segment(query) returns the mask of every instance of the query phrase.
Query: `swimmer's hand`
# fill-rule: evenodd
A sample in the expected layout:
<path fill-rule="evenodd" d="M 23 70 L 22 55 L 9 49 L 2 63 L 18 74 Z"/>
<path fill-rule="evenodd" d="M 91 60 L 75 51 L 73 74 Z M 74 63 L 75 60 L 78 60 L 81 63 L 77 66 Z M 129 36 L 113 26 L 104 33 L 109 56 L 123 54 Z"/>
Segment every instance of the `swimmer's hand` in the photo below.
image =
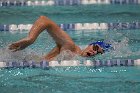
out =
<path fill-rule="evenodd" d="M 10 46 L 9 44 L 9 49 L 13 51 L 14 52 L 25 49 L 27 47 L 31 44 L 32 44 L 31 40 L 27 38 L 25 38 L 23 39 L 11 44 Z"/>

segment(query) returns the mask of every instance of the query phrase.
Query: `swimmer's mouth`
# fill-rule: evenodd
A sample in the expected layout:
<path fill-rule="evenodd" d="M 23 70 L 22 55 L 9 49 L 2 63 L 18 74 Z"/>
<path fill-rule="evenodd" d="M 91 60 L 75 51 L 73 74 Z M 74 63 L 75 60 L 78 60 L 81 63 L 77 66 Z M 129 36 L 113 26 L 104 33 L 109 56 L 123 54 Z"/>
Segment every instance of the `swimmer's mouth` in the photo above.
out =
<path fill-rule="evenodd" d="M 91 55 L 91 53 L 86 53 L 87 55 L 87 57 L 93 56 L 95 55 Z"/>
<path fill-rule="evenodd" d="M 87 56 L 91 56 L 91 54 L 89 53 L 87 53 Z"/>
<path fill-rule="evenodd" d="M 92 55 L 90 55 L 92 54 L 87 52 L 86 55 L 87 53 L 87 57 L 96 55 L 96 54 Z M 97 50 L 97 54 L 102 54 L 104 53 L 104 50 L 101 51 L 103 52 L 98 52 Z"/>

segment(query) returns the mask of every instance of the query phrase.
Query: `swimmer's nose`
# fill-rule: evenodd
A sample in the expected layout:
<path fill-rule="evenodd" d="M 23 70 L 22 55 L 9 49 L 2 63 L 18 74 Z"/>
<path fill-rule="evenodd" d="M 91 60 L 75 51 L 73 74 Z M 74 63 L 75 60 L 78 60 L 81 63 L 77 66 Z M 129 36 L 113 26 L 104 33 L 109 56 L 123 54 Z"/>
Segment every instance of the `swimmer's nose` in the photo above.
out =
<path fill-rule="evenodd" d="M 93 56 L 97 54 L 97 51 L 93 51 L 91 52 L 87 52 L 87 56 Z"/>
<path fill-rule="evenodd" d="M 91 56 L 93 56 L 97 54 L 97 51 L 93 51 L 91 54 Z"/>

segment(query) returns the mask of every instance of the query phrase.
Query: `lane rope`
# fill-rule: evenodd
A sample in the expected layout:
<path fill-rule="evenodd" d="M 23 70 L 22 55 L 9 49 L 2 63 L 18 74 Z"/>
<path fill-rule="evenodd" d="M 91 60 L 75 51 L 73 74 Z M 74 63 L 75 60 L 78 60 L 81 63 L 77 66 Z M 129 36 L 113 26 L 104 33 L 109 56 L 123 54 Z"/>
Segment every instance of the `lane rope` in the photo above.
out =
<path fill-rule="evenodd" d="M 116 67 L 125 66 L 127 67 L 132 66 L 140 66 L 140 59 L 135 60 L 129 59 L 125 60 L 119 59 L 111 59 L 113 60 L 100 61 L 102 60 L 97 60 L 91 61 L 93 60 L 87 60 L 82 63 L 80 61 L 76 60 L 65 60 L 60 62 L 56 61 L 52 61 L 48 62 L 44 60 L 40 62 L 36 62 L 31 60 L 32 61 L 15 62 L 17 61 L 9 62 L 0 62 L 0 68 L 27 68 L 25 67 L 30 68 L 41 68 L 56 67 L 60 67 L 75 66 L 85 66 L 100 67 L 109 67 L 118 66 Z"/>
<path fill-rule="evenodd" d="M 73 23 L 67 24 L 58 24 L 62 29 L 67 31 L 68 30 L 113 30 L 113 29 L 117 30 L 121 30 L 134 29 L 140 29 L 140 22 L 133 22 L 131 23 L 127 22 L 121 23 L 122 22 L 118 23 L 79 23 L 71 24 Z M 0 24 L 0 31 L 8 31 L 12 32 L 19 31 L 29 31 L 31 29 L 32 25 L 33 24 L 17 24 L 19 25 L 15 24 L 8 24 L 10 25 L 4 24 Z"/>
<path fill-rule="evenodd" d="M 27 0 L 13 0 L 15 1 L 7 0 L 2 0 L 4 1 L 0 1 L 0 5 L 1 7 L 6 6 L 58 6 L 73 5 L 82 5 L 97 4 L 121 4 L 119 5 L 128 4 L 140 4 L 140 0 L 46 0 L 48 1 L 44 0 L 37 0 L 33 1 Z"/>

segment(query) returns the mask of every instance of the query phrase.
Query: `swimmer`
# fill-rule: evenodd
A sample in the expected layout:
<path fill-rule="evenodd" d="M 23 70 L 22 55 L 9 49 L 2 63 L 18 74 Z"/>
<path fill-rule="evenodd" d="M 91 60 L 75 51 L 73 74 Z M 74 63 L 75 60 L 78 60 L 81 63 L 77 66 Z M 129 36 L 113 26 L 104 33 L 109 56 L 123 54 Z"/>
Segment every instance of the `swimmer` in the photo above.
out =
<path fill-rule="evenodd" d="M 57 24 L 47 17 L 45 16 L 40 16 L 35 22 L 30 30 L 30 31 L 28 35 L 28 36 L 16 42 L 12 43 L 9 47 L 9 49 L 13 51 L 13 52 L 18 51 L 24 49 L 35 42 L 35 41 L 41 32 L 42 32 L 47 29 L 47 31 L 53 39 L 55 41 L 56 45 L 50 52 L 43 57 L 43 59 L 44 59 L 49 62 L 50 61 L 51 61 L 58 55 L 63 51 L 68 50 L 69 50 L 74 53 L 84 57 L 88 57 L 98 55 L 96 54 L 102 53 L 100 54 L 104 53 L 104 51 L 110 47 L 110 45 L 105 43 L 106 42 L 100 41 L 94 42 L 88 45 L 85 49 L 81 50 L 79 46 L 77 46 L 68 34 L 60 28 Z"/>

